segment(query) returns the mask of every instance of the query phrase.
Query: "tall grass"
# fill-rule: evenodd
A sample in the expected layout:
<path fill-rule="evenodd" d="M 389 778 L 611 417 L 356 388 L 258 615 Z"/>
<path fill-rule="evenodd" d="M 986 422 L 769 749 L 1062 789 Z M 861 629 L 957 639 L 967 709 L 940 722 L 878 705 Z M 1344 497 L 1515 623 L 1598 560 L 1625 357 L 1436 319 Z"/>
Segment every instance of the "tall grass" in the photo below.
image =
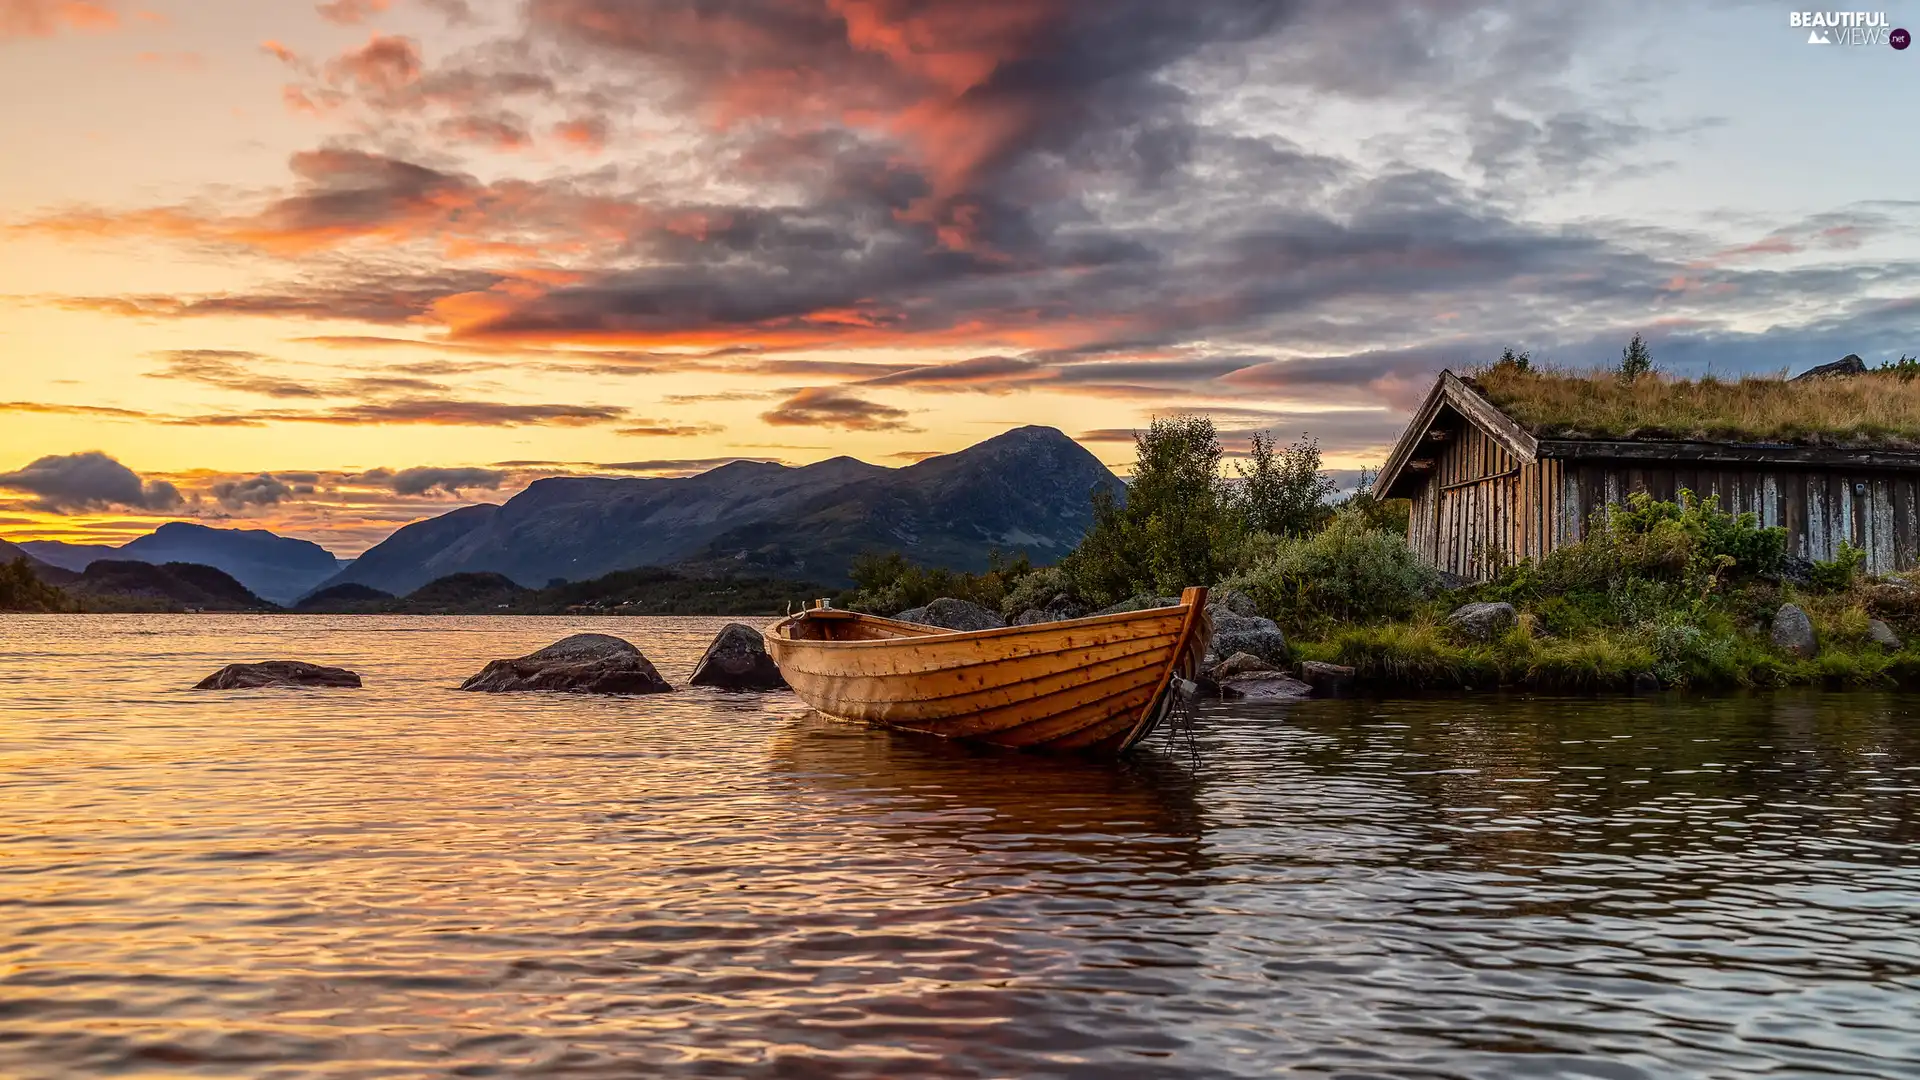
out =
<path fill-rule="evenodd" d="M 1889 372 L 1793 383 L 1780 376 L 1685 379 L 1654 373 L 1626 382 L 1610 371 L 1528 370 L 1504 363 L 1473 374 L 1472 382 L 1489 400 L 1535 434 L 1548 437 L 1645 438 L 1716 441 L 1779 442 L 1842 447 L 1865 445 L 1911 449 L 1920 448 L 1920 381 Z"/>

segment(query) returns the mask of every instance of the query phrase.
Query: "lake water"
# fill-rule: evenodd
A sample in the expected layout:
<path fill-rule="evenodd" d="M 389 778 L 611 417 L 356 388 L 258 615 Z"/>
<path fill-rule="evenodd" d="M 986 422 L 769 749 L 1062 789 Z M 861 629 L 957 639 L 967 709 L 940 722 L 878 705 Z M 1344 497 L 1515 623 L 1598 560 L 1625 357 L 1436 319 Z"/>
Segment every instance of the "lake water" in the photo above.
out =
<path fill-rule="evenodd" d="M 690 692 L 639 699 L 463 695 L 452 688 L 483 665 L 588 629 L 630 637 L 678 684 L 723 619 L 647 619 L 0 616 L 0 1076 L 1076 1077 L 1920 1077 L 1920 698 L 1870 695 L 1787 696 L 1718 701 L 1461 699 L 1208 708 L 1186 738 L 1111 764 L 986 752 L 809 718 L 794 697 Z M 185 689 L 225 662 L 272 657 L 346 664 L 368 678 L 365 691 L 205 693 Z"/>

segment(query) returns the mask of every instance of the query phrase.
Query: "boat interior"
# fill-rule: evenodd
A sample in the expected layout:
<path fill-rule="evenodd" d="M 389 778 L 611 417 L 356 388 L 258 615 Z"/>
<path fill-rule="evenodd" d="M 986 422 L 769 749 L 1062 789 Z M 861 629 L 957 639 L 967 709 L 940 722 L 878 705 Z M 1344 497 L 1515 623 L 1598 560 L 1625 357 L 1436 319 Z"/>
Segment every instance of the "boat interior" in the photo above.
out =
<path fill-rule="evenodd" d="M 782 623 L 775 632 L 791 640 L 802 641 L 882 641 L 954 633 L 949 630 L 896 621 L 844 610 L 814 608 Z"/>

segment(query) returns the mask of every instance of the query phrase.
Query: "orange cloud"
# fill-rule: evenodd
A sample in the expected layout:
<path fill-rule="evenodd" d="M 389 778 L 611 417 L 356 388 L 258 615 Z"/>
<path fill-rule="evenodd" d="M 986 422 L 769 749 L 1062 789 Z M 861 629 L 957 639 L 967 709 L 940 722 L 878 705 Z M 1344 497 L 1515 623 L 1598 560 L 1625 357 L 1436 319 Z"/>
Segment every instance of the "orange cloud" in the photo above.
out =
<path fill-rule="evenodd" d="M 95 3 L 88 0 L 0 0 L 0 38 L 17 37 L 48 37 L 67 29 L 88 32 L 101 32 L 118 28 L 121 21 L 110 0 Z"/>
<path fill-rule="evenodd" d="M 322 18 L 340 25 L 356 25 L 389 9 L 392 0 L 332 0 L 316 5 L 316 11 Z"/>

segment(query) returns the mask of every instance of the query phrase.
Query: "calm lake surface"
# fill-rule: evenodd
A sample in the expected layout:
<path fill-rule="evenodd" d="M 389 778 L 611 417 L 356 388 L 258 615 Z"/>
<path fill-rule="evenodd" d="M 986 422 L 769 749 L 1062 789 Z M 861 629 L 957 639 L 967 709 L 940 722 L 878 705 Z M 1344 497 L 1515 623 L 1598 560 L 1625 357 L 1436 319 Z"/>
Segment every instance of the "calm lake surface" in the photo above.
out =
<path fill-rule="evenodd" d="M 1835 694 L 1708 701 L 1471 699 L 1208 708 L 1193 738 L 1108 764 L 983 752 L 809 718 L 794 697 L 690 692 L 640 699 L 460 695 L 452 687 L 484 664 L 590 629 L 628 636 L 678 685 L 723 619 L 0 616 L 0 1075 L 27 1077 L 779 1076 L 1920 1077 L 1920 697 Z M 185 689 L 225 662 L 272 657 L 346 664 L 369 680 L 361 691 L 194 693 Z"/>

